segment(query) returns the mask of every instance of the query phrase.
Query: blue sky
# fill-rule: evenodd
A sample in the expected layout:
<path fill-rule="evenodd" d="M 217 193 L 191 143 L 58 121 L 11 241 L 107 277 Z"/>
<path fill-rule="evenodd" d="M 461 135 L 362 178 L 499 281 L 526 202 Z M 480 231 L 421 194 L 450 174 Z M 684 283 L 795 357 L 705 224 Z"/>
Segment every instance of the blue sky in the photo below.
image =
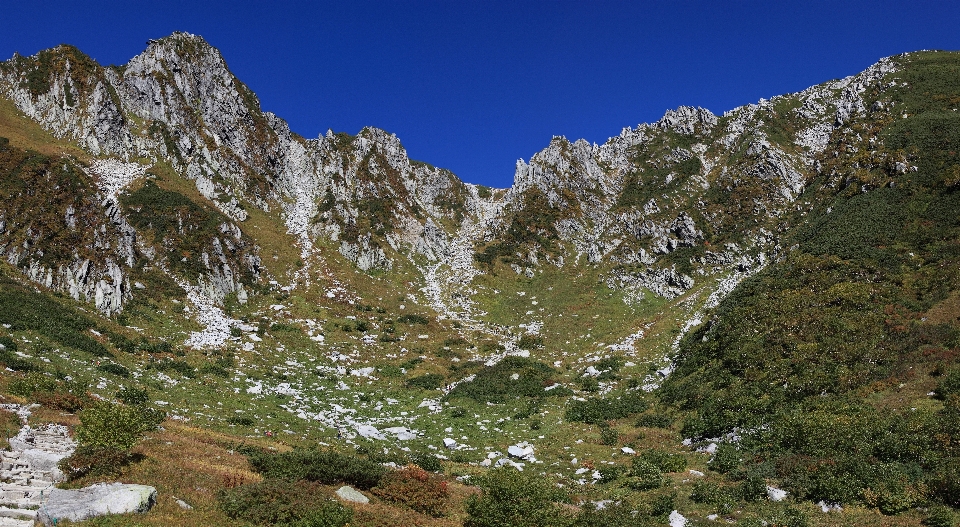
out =
<path fill-rule="evenodd" d="M 7 2 L 3 9 L 0 58 L 7 59 L 16 51 L 26 55 L 62 43 L 74 44 L 103 64 L 122 64 L 144 49 L 146 40 L 181 30 L 201 35 L 221 50 L 233 72 L 259 95 L 263 108 L 285 118 L 296 132 L 312 138 L 329 128 L 354 134 L 367 124 L 396 133 L 412 158 L 450 169 L 467 181 L 495 186 L 511 184 L 516 158 L 528 159 L 556 134 L 601 143 L 627 126 L 657 120 L 665 110 L 682 105 L 704 106 L 718 114 L 737 106 L 859 72 L 883 56 L 922 49 L 960 49 L 960 5 L 947 1 L 827 1 L 781 2 L 589 1 L 477 2 L 461 0 L 367 2 L 351 0 L 320 2 L 73 1 L 45 0 L 41 2 Z"/>

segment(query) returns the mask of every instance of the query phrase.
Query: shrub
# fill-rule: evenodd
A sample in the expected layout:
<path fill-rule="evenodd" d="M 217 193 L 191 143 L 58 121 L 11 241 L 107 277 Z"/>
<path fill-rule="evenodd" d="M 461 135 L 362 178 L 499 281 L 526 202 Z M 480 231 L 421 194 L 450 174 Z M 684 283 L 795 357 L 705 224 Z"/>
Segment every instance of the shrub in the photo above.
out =
<path fill-rule="evenodd" d="M 521 357 L 511 356 L 505 358 L 493 366 L 484 367 L 477 372 L 473 381 L 460 383 L 449 393 L 447 397 L 467 397 L 479 402 L 503 403 L 507 398 L 557 396 L 568 394 L 562 387 L 545 391 L 546 387 L 553 384 L 554 369 L 539 361 Z"/>
<path fill-rule="evenodd" d="M 758 501 L 765 498 L 767 495 L 765 479 L 755 475 L 751 475 L 742 481 L 739 488 L 739 493 L 742 499 L 749 501 Z"/>
<path fill-rule="evenodd" d="M 98 366 L 97 369 L 101 371 L 125 378 L 130 376 L 130 371 L 125 367 L 119 364 L 115 363 L 105 363 Z"/>
<path fill-rule="evenodd" d="M 709 461 L 708 466 L 711 470 L 722 473 L 728 472 L 739 466 L 741 459 L 739 449 L 734 445 L 730 443 L 721 443 L 714 453 L 713 458 Z"/>
<path fill-rule="evenodd" d="M 645 527 L 663 524 L 651 519 L 639 517 L 631 506 L 625 503 L 608 503 L 604 508 L 597 508 L 592 502 L 586 502 L 570 527 Z"/>
<path fill-rule="evenodd" d="M 296 482 L 280 480 L 266 480 L 262 482 L 243 485 L 220 491 L 217 496 L 219 508 L 230 518 L 259 525 L 280 525 L 296 527 L 340 527 L 347 524 L 352 518 L 352 511 L 322 494 L 323 490 L 319 485 L 302 482 Z"/>
<path fill-rule="evenodd" d="M 601 476 L 600 481 L 602 483 L 609 483 L 617 480 L 627 472 L 626 467 L 619 465 L 605 465 L 597 469 Z"/>
<path fill-rule="evenodd" d="M 80 425 L 77 427 L 75 437 L 79 445 L 96 448 L 126 451 L 132 448 L 140 439 L 143 433 L 157 428 L 164 417 L 163 412 L 142 407 L 117 404 L 106 401 L 97 401 L 79 413 Z"/>
<path fill-rule="evenodd" d="M 108 447 L 82 445 L 77 447 L 73 454 L 59 462 L 58 466 L 63 473 L 67 480 L 74 480 L 85 476 L 114 478 L 118 476 L 124 468 L 139 457 L 128 450 L 124 450 Z"/>
<path fill-rule="evenodd" d="M 658 449 L 652 449 L 642 452 L 639 456 L 640 458 L 651 463 L 663 472 L 667 473 L 678 472 L 685 470 L 687 463 L 686 457 L 681 454 L 671 454 L 665 451 Z"/>
<path fill-rule="evenodd" d="M 439 374 L 429 373 L 409 379 L 406 383 L 408 386 L 428 390 L 432 390 L 440 388 L 444 383 L 444 376 Z"/>
<path fill-rule="evenodd" d="M 418 466 L 424 470 L 432 472 L 438 472 L 442 470 L 442 466 L 439 458 L 431 454 L 422 454 L 413 457 L 412 461 Z"/>
<path fill-rule="evenodd" d="M 555 502 L 561 497 L 556 489 L 551 488 L 542 478 L 506 468 L 499 468 L 491 471 L 478 482 L 482 492 L 479 496 L 472 496 L 467 500 L 466 509 L 468 516 L 463 523 L 464 527 L 499 527 L 508 525 L 512 527 L 559 527 L 567 523 L 559 507 Z"/>
<path fill-rule="evenodd" d="M 227 419 L 228 423 L 240 426 L 251 426 L 255 424 L 255 420 L 249 416 L 243 415 L 234 415 Z"/>
<path fill-rule="evenodd" d="M 634 459 L 630 473 L 630 477 L 627 482 L 627 486 L 636 490 L 649 490 L 658 488 L 664 484 L 664 478 L 662 472 L 653 464 L 639 457 Z"/>
<path fill-rule="evenodd" d="M 565 420 L 572 422 L 582 422 L 592 424 L 598 424 L 603 422 L 622 418 L 634 413 L 642 412 L 648 408 L 648 404 L 641 395 L 634 393 L 630 393 L 614 398 L 597 398 L 584 401 L 573 401 L 565 412 Z"/>
<path fill-rule="evenodd" d="M 941 379 L 937 386 L 935 391 L 936 395 L 939 399 L 946 399 L 949 395 L 956 394 L 960 394 L 960 368 L 952 370 L 945 376 Z"/>
<path fill-rule="evenodd" d="M 148 393 L 146 389 L 132 386 L 124 386 L 117 391 L 115 395 L 118 400 L 127 405 L 134 406 L 145 406 L 149 401 Z"/>
<path fill-rule="evenodd" d="M 438 517 L 443 515 L 447 505 L 448 493 L 446 482 L 436 476 L 417 466 L 409 466 L 405 468 L 387 473 L 378 485 L 372 489 L 373 493 L 383 499 L 404 505 L 416 511 Z"/>
<path fill-rule="evenodd" d="M 929 508 L 926 515 L 922 521 L 923 525 L 930 527 L 956 527 L 956 518 L 954 513 L 949 507 L 941 506 L 934 506 Z"/>
<path fill-rule="evenodd" d="M 619 434 L 614 428 L 606 427 L 601 430 L 600 435 L 601 444 L 609 446 L 614 446 L 618 443 L 619 439 Z"/>
<path fill-rule="evenodd" d="M 517 345 L 520 349 L 531 350 L 529 349 L 539 348 L 543 347 L 543 337 L 539 335 L 525 334 L 520 337 Z"/>
<path fill-rule="evenodd" d="M 415 324 L 426 325 L 429 323 L 429 319 L 423 315 L 413 314 L 404 314 L 397 318 L 397 322 L 408 324 L 410 325 Z"/>
<path fill-rule="evenodd" d="M 387 470 L 379 464 L 359 457 L 327 451 L 294 450 L 286 453 L 255 452 L 249 459 L 253 469 L 265 477 L 292 480 L 306 480 L 326 484 L 347 483 L 365 490 L 376 486 Z"/>
<path fill-rule="evenodd" d="M 38 372 L 32 372 L 25 375 L 14 378 L 9 385 L 10 392 L 23 397 L 32 398 L 47 407 L 67 412 L 73 413 L 81 409 L 89 400 L 86 392 L 87 384 L 77 381 L 68 381 L 58 380 Z"/>
<path fill-rule="evenodd" d="M 727 514 L 732 511 L 733 505 L 737 501 L 730 491 L 716 483 L 702 481 L 698 481 L 694 485 L 690 498 L 693 502 L 713 505 L 720 514 Z"/>

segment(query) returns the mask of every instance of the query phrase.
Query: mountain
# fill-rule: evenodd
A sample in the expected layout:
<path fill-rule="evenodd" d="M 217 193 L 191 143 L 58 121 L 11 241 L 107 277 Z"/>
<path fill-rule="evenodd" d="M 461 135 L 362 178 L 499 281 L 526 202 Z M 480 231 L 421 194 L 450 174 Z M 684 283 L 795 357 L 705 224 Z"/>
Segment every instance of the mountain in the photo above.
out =
<path fill-rule="evenodd" d="M 219 51 L 198 36 L 174 32 L 122 66 L 102 66 L 68 45 L 0 63 L 0 251 L 3 255 L 0 320 L 5 326 L 3 363 L 15 371 L 0 392 L 23 402 L 41 397 L 31 381 L 68 377 L 86 384 L 76 391 L 113 399 L 120 388 L 142 387 L 174 421 L 257 442 L 265 431 L 287 445 L 324 444 L 407 458 L 444 451 L 448 473 L 478 475 L 516 443 L 525 463 L 571 487 L 578 501 L 617 499 L 649 516 L 667 503 L 695 519 L 716 512 L 745 522 L 822 515 L 812 502 L 844 504 L 844 521 L 869 522 L 876 510 L 919 523 L 917 507 L 958 506 L 958 314 L 960 142 L 960 54 L 922 51 L 883 59 L 859 74 L 715 115 L 699 107 L 671 109 L 656 123 L 628 127 L 601 145 L 558 137 L 517 167 L 512 187 L 502 190 L 466 183 L 449 171 L 410 159 L 397 136 L 375 128 L 304 139 L 277 116 L 261 110 L 257 96 L 231 73 Z M 790 505 L 754 501 L 768 485 L 789 492 Z M 669 475 L 655 486 L 642 482 L 644 462 Z M 687 476 L 667 459 L 680 459 L 707 476 Z M 125 468 L 127 475 L 151 483 L 141 464 Z M 213 497 L 172 486 L 207 504 Z M 195 437 L 181 427 L 171 440 Z M 642 452 L 631 465 L 623 452 Z M 169 459 L 163 470 L 183 471 Z"/>

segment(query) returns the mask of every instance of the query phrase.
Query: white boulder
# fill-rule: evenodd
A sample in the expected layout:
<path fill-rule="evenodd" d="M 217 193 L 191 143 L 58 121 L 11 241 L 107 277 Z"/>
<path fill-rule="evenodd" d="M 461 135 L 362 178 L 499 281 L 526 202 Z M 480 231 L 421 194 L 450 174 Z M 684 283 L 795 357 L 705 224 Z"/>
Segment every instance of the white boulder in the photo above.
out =
<path fill-rule="evenodd" d="M 96 517 L 111 514 L 140 513 L 148 511 L 156 502 L 156 489 L 150 486 L 118 483 L 108 484 L 100 483 L 79 490 L 51 489 L 47 501 L 40 509 L 37 519 L 45 526 L 50 527 L 64 520 L 77 522 Z"/>

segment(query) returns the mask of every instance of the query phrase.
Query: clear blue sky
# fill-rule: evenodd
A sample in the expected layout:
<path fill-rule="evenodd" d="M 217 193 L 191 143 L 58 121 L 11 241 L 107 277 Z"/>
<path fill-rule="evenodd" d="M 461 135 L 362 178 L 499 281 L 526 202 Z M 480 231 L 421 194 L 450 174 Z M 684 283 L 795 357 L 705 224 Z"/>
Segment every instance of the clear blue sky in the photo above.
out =
<path fill-rule="evenodd" d="M 740 105 L 859 72 L 883 56 L 922 49 L 960 49 L 960 5 L 950 1 L 801 1 L 797 2 L 571 1 L 319 1 L 74 1 L 4 2 L 0 35 L 0 58 L 7 59 L 16 51 L 26 55 L 62 43 L 74 44 L 103 64 L 122 64 L 144 49 L 146 40 L 181 30 L 201 35 L 221 50 L 233 72 L 259 95 L 263 108 L 285 118 L 296 132 L 311 138 L 329 129 L 354 133 L 369 124 L 397 133 L 412 158 L 450 169 L 467 181 L 502 187 L 511 184 L 516 158 L 528 159 L 556 134 L 601 143 L 624 127 L 658 119 L 666 109 L 684 105 L 704 106 L 718 114 Z"/>

